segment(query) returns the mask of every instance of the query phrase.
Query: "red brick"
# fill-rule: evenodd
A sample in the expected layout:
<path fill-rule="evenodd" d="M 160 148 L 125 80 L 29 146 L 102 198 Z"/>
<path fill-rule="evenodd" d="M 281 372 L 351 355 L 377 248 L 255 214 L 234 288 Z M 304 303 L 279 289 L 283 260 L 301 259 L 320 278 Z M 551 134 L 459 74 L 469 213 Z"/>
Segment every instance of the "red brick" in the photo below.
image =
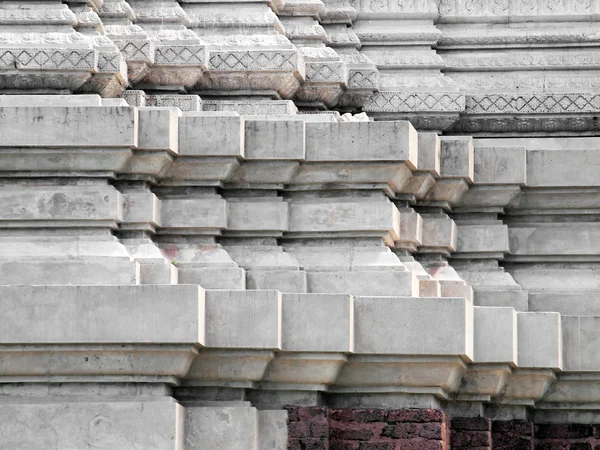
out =
<path fill-rule="evenodd" d="M 375 435 L 372 429 L 365 428 L 341 427 L 336 427 L 332 426 L 330 430 L 330 435 L 332 439 L 349 440 L 367 441 L 373 439 L 374 435 Z"/>
<path fill-rule="evenodd" d="M 547 442 L 543 443 L 536 443 L 535 448 L 537 450 L 568 450 L 568 448 L 565 443 L 559 442 Z"/>
<path fill-rule="evenodd" d="M 396 446 L 393 442 L 383 442 L 379 441 L 381 442 L 361 442 L 359 448 L 359 450 L 395 450 Z"/>
<path fill-rule="evenodd" d="M 443 411 L 430 409 L 417 409 L 413 410 L 398 410 L 388 411 L 388 422 L 392 423 L 399 422 L 415 422 L 419 423 L 428 422 L 440 422 L 444 421 L 446 417 Z"/>
<path fill-rule="evenodd" d="M 309 424 L 308 422 L 292 422 L 288 424 L 288 435 L 292 438 L 306 438 L 310 437 Z"/>
<path fill-rule="evenodd" d="M 540 424 L 535 426 L 535 435 L 536 439 L 578 439 L 587 438 L 593 436 L 593 428 L 591 425 L 581 424 Z"/>
<path fill-rule="evenodd" d="M 327 440 L 315 439 L 288 439 L 288 450 L 330 450 Z"/>
<path fill-rule="evenodd" d="M 330 411 L 330 419 L 346 422 L 385 422 L 387 419 L 387 411 L 378 409 L 335 409 Z"/>
<path fill-rule="evenodd" d="M 418 433 L 419 429 L 418 424 L 412 423 L 402 423 L 400 424 L 392 425 L 388 425 L 384 427 L 382 431 L 381 436 L 385 437 L 389 437 L 395 439 L 412 439 L 418 437 Z"/>
<path fill-rule="evenodd" d="M 316 422 L 314 423 L 310 423 L 310 437 L 315 438 L 326 438 L 328 437 L 329 427 L 327 423 Z"/>
<path fill-rule="evenodd" d="M 575 443 L 570 445 L 569 450 L 592 450 L 592 445 L 589 443 Z"/>
<path fill-rule="evenodd" d="M 443 450 L 444 446 L 442 442 L 438 441 L 418 440 L 405 440 L 401 441 L 398 441 L 400 444 L 399 448 L 402 450 Z"/>
<path fill-rule="evenodd" d="M 329 446 L 329 450 L 359 450 L 360 441 L 355 441 L 341 440 L 333 439 L 332 441 L 331 439 Z"/>
<path fill-rule="evenodd" d="M 491 420 L 487 418 L 476 417 L 474 418 L 451 418 L 451 424 L 452 430 L 463 430 L 486 431 L 491 431 Z"/>

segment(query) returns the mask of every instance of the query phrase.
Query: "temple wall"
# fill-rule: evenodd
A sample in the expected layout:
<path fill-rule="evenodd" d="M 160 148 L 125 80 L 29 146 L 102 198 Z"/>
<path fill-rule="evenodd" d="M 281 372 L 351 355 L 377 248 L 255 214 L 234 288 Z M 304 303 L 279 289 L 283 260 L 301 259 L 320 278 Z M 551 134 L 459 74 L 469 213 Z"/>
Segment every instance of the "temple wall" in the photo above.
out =
<path fill-rule="evenodd" d="M 597 450 L 600 446 L 600 354 L 600 167 L 599 0 L 0 0 L 0 450 L 60 449 L 261 450 L 407 450 L 494 449 Z"/>

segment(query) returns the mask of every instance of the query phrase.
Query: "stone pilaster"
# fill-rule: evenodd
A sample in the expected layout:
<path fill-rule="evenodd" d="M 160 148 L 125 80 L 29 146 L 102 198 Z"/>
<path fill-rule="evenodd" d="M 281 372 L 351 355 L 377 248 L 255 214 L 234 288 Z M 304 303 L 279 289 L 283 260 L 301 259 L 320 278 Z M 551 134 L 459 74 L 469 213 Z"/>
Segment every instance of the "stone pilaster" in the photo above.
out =
<path fill-rule="evenodd" d="M 381 120 L 400 119 L 409 119 L 418 130 L 428 130 L 439 131 L 449 128 L 458 118 L 458 114 L 464 110 L 464 96 L 450 78 L 445 77 L 441 72 L 444 66 L 443 60 L 434 49 L 436 42 L 441 38 L 441 32 L 433 25 L 438 13 L 435 1 L 390 1 L 356 0 L 351 3 L 359 12 L 358 18 L 353 27 L 362 45 L 360 53 L 374 61 L 380 73 L 379 90 L 364 105 L 364 110 L 371 116 Z"/>

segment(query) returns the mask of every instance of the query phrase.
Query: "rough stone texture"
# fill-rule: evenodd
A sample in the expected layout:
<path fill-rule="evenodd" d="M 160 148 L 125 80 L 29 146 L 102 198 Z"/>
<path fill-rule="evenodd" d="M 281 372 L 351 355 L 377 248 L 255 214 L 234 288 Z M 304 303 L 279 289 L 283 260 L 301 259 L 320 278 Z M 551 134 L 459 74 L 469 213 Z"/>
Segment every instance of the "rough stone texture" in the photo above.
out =
<path fill-rule="evenodd" d="M 16 448 L 215 448 L 282 449 L 288 444 L 285 405 L 316 407 L 310 421 L 290 419 L 289 432 L 295 448 L 399 449 L 460 448 L 597 448 L 600 360 L 597 350 L 600 300 L 599 216 L 600 110 L 597 0 L 46 0 L 0 2 L 0 318 L 0 401 L 5 407 L 0 445 Z M 452 441 L 443 411 L 456 417 Z M 492 446 L 487 431 L 468 429 L 491 421 Z M 154 410 L 162 423 L 140 411 Z"/>
<path fill-rule="evenodd" d="M 337 449 L 383 449 L 444 450 L 449 449 L 449 420 L 443 412 L 432 410 L 392 410 L 370 409 L 331 409 L 324 407 L 296 407 L 288 406 L 289 432 L 288 449 L 300 449 L 311 448 L 332 450 Z"/>

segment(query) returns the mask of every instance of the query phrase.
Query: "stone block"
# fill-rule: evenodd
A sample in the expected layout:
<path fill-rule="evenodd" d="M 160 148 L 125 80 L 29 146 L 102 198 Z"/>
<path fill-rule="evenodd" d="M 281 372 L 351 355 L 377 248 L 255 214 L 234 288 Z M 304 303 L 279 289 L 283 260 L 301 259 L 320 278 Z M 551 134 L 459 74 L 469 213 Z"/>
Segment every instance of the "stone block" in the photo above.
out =
<path fill-rule="evenodd" d="M 142 108 L 138 110 L 139 118 L 139 127 L 138 148 L 144 150 L 166 150 L 174 153 L 178 153 L 179 141 L 178 123 L 180 111 L 176 108 Z"/>
<path fill-rule="evenodd" d="M 422 214 L 423 225 L 422 234 L 422 242 L 419 251 L 424 252 L 446 253 L 455 251 L 458 243 L 458 235 L 456 223 L 445 214 Z"/>
<path fill-rule="evenodd" d="M 111 186 L 100 187 L 86 186 L 57 186 L 52 188 L 33 186 L 0 187 L 0 226 L 9 227 L 26 227 L 30 228 L 43 227 L 77 226 L 100 227 L 114 227 L 122 219 L 123 213 L 121 194 Z"/>
<path fill-rule="evenodd" d="M 122 255 L 101 255 L 100 259 L 92 255 L 82 255 L 77 253 L 81 247 L 85 250 L 86 244 L 72 246 L 64 245 L 64 253 L 53 257 L 36 259 L 24 257 L 8 257 L 4 255 L 0 255 L 0 285 L 26 285 L 30 284 L 43 285 L 68 285 L 73 284 L 73 280 L 85 285 L 134 285 L 138 283 L 140 276 L 139 272 L 140 268 L 139 264 Z M 24 244 L 26 248 L 30 248 L 35 251 L 37 246 Z M 70 252 L 74 256 L 68 256 Z"/>
<path fill-rule="evenodd" d="M 418 164 L 418 137 L 416 131 L 408 121 L 394 121 L 392 122 L 353 122 L 331 123 L 306 123 L 306 161 L 405 161 L 414 169 Z"/>
<path fill-rule="evenodd" d="M 571 187 L 600 186 L 600 180 L 597 175 L 597 168 L 600 164 L 600 150 L 592 148 L 571 149 L 559 148 L 546 150 L 542 149 L 527 149 L 527 185 L 531 187 L 545 187 L 556 186 Z"/>
<path fill-rule="evenodd" d="M 389 270 L 353 270 L 351 271 L 342 271 L 308 272 L 307 276 L 308 292 L 315 293 L 346 293 L 352 295 L 395 296 L 399 295 L 412 296 L 417 296 L 419 293 L 419 282 L 414 273 L 409 271 Z"/>
<path fill-rule="evenodd" d="M 473 141 L 471 137 L 441 136 L 440 165 L 440 175 L 445 178 L 463 178 L 472 184 L 474 176 L 474 154 Z"/>
<path fill-rule="evenodd" d="M 92 343 L 115 344 L 121 343 L 158 344 L 177 344 L 181 343 L 200 344 L 204 343 L 204 290 L 194 285 L 144 285 L 140 286 L 0 286 L 0 296 L 3 300 L 0 305 L 1 315 L 8 321 L 0 331 L 0 341 L 4 344 L 77 344 Z"/>
<path fill-rule="evenodd" d="M 0 134 L 2 138 L 2 145 L 6 147 L 74 147 L 82 148 L 89 147 L 134 147 L 138 145 L 138 124 L 137 109 L 130 107 L 2 107 L 0 111 Z M 27 127 L 27 133 L 23 133 L 23 127 Z"/>
<path fill-rule="evenodd" d="M 244 450 L 250 450 L 257 449 L 258 427 L 258 414 L 256 408 L 247 406 L 208 406 L 204 407 L 188 406 L 185 410 L 185 449 L 198 449 L 202 448 L 211 449 Z"/>
<path fill-rule="evenodd" d="M 244 122 L 242 117 L 237 114 L 233 115 L 204 113 L 191 113 L 179 118 L 179 153 L 183 156 L 200 156 L 204 157 L 215 156 L 221 156 L 244 157 Z"/>
<path fill-rule="evenodd" d="M 600 337 L 600 316 L 575 316 L 565 315 L 561 317 L 563 334 L 563 358 L 565 371 L 588 372 L 595 372 L 600 371 L 600 358 L 597 349 L 597 344 Z"/>
<path fill-rule="evenodd" d="M 517 313 L 513 308 L 495 307 L 474 307 L 474 356 L 473 361 L 476 363 L 510 363 L 518 366 L 518 358 L 517 321 Z"/>
<path fill-rule="evenodd" d="M 526 183 L 526 149 L 523 147 L 482 147 L 477 144 L 477 140 L 475 140 L 474 157 L 474 176 L 473 180 L 475 184 L 486 184 L 490 185 L 505 184 L 513 184 L 522 185 Z"/>
<path fill-rule="evenodd" d="M 442 298 L 380 297 L 356 297 L 354 318 L 355 322 L 355 353 L 409 355 L 460 355 L 469 358 L 473 358 L 473 306 L 464 298 Z"/>
<path fill-rule="evenodd" d="M 258 410 L 258 442 L 257 449 L 268 450 L 287 450 L 288 428 L 288 413 L 284 410 Z"/>
<path fill-rule="evenodd" d="M 179 283 L 184 284 L 198 284 L 205 289 L 246 289 L 246 274 L 243 268 L 235 267 L 214 266 L 214 267 L 184 263 L 178 263 Z"/>
<path fill-rule="evenodd" d="M 245 124 L 245 159 L 252 160 L 303 160 L 305 157 L 305 122 L 299 118 L 296 119 L 290 116 L 279 118 L 275 117 L 265 116 L 264 121 L 257 118 L 246 119 Z"/>
<path fill-rule="evenodd" d="M 560 314 L 551 312 L 517 312 L 518 336 L 518 362 L 520 368 L 545 368 L 562 369 L 563 365 L 562 354 L 562 345 L 563 341 L 561 319 Z"/>
<path fill-rule="evenodd" d="M 0 420 L 3 425 L 0 435 L 0 450 L 61 449 L 106 448 L 125 450 L 149 449 L 164 450 L 184 450 L 183 441 L 183 407 L 174 401 L 165 399 L 164 401 L 141 401 L 137 402 L 123 400 L 111 402 L 103 401 L 80 401 L 68 403 L 5 403 L 0 410 Z"/>
<path fill-rule="evenodd" d="M 213 290 L 206 293 L 206 347 L 213 347 L 222 348 L 281 349 L 281 337 L 282 305 L 281 294 L 277 291 L 225 291 Z"/>
<path fill-rule="evenodd" d="M 509 228 L 510 254 L 517 256 L 523 256 L 560 255 L 564 256 L 573 255 L 597 255 L 600 251 L 600 230 L 596 225 L 581 224 L 564 226 L 556 224 L 549 226 L 544 225 L 518 226 Z"/>
<path fill-rule="evenodd" d="M 278 233 L 288 230 L 288 203 L 279 198 L 279 202 L 267 199 L 239 199 L 240 201 L 228 199 L 227 206 L 227 230 L 231 232 L 271 232 Z"/>
<path fill-rule="evenodd" d="M 351 296 L 340 294 L 284 294 L 282 304 L 282 350 L 292 352 L 352 352 L 354 344 L 353 300 Z"/>
<path fill-rule="evenodd" d="M 439 176 L 441 167 L 440 166 L 441 145 L 440 138 L 436 133 L 428 132 L 418 132 L 418 170 L 433 172 L 434 176 Z"/>
<path fill-rule="evenodd" d="M 156 226 L 160 225 L 159 210 L 160 210 L 159 201 L 156 195 L 149 190 L 131 190 L 125 191 L 121 194 L 123 199 L 123 218 L 121 227 L 128 228 L 139 228 L 140 226 L 145 227 L 148 223 Z"/>
<path fill-rule="evenodd" d="M 339 202 L 304 203 L 296 202 L 290 203 L 290 233 L 306 235 L 311 234 L 343 233 L 347 235 L 351 233 L 364 236 L 368 233 L 373 235 L 388 236 L 393 240 L 397 240 L 400 228 L 400 219 L 398 209 L 390 202 L 379 201 L 371 202 Z"/>
<path fill-rule="evenodd" d="M 395 242 L 395 248 L 403 248 L 415 253 L 418 246 L 421 245 L 423 237 L 423 222 L 422 217 L 411 208 L 399 208 L 400 218 L 400 225 L 399 240 Z"/>
<path fill-rule="evenodd" d="M 501 255 L 509 251 L 508 233 L 508 227 L 505 225 L 483 224 L 475 225 L 459 225 L 457 228 L 457 245 L 456 250 L 458 253 L 481 254 L 485 257 L 486 254 L 497 254 Z"/>
<path fill-rule="evenodd" d="M 172 198 L 162 199 L 160 203 L 160 219 L 162 228 L 177 229 L 183 232 L 185 229 L 194 230 L 203 230 L 216 232 L 227 227 L 227 203 L 224 199 L 217 197 L 211 198 Z"/>
<path fill-rule="evenodd" d="M 34 95 L 0 95 L 0 107 L 71 107 L 75 106 L 86 107 L 98 107 L 102 106 L 102 98 L 96 94 L 74 95 L 45 95 L 38 94 Z"/>

